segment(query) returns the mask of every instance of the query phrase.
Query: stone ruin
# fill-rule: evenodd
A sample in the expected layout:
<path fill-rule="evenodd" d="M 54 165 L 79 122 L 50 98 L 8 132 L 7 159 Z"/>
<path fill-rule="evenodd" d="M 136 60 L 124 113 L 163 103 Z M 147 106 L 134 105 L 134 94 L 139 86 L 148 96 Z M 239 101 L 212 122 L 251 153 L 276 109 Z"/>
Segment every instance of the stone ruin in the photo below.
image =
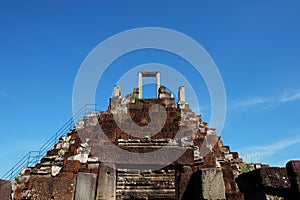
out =
<path fill-rule="evenodd" d="M 273 167 L 267 167 L 259 169 L 254 170 L 250 172 L 241 174 L 236 180 L 239 187 L 240 191 L 244 193 L 244 200 L 251 200 L 255 199 L 262 200 L 300 200 L 300 161 L 289 161 L 285 168 Z"/>
<path fill-rule="evenodd" d="M 202 199 L 219 200 L 238 200 L 249 199 L 253 200 L 268 199 L 299 199 L 300 181 L 300 164 L 296 161 L 289 162 L 286 169 L 282 168 L 263 168 L 254 170 L 248 173 L 242 174 L 243 161 L 239 157 L 237 152 L 231 152 L 229 146 L 224 146 L 221 137 L 216 134 L 216 130 L 212 128 L 190 109 L 185 97 L 185 90 L 183 86 L 179 88 L 177 105 L 171 93 L 167 92 L 166 87 L 158 85 L 161 81 L 157 80 L 157 97 L 152 99 L 143 99 L 140 92 L 142 82 L 139 80 L 139 88 L 135 88 L 132 93 L 122 98 L 119 85 L 115 87 L 107 112 L 90 113 L 77 123 L 77 125 L 58 141 L 35 166 L 25 168 L 13 181 L 1 180 L 0 185 L 0 200 L 21 200 L 25 199 L 36 200 L 130 200 L 134 199 L 145 200 L 198 200 Z M 126 161 L 122 153 L 114 151 L 115 147 L 134 154 L 149 153 L 165 149 L 166 151 L 153 157 L 151 162 L 142 164 L 143 160 Z M 183 153 L 175 160 L 167 164 L 163 160 L 168 160 L 169 152 L 181 151 Z M 127 130 L 135 129 L 137 124 L 145 134 L 140 136 L 128 134 Z M 156 76 L 159 80 L 160 72 L 139 73 L 140 78 L 144 76 Z M 166 121 L 158 132 L 154 134 L 151 129 L 161 126 L 160 122 L 166 116 Z M 165 111 L 165 116 L 160 112 L 161 108 L 153 105 L 161 105 Z M 152 120 L 150 110 L 157 120 Z M 99 134 L 102 130 L 105 136 Z"/>

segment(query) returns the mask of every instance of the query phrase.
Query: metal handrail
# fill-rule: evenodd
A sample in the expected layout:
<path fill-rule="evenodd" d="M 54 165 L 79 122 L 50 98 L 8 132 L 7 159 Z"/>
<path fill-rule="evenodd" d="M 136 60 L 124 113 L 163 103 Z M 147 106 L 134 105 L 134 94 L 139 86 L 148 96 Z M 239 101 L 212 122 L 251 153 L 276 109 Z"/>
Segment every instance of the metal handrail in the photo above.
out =
<path fill-rule="evenodd" d="M 89 113 L 96 112 L 96 105 L 94 104 L 86 104 L 69 120 L 49 139 L 47 140 L 45 144 L 42 145 L 38 151 L 31 151 L 21 158 L 19 162 L 18 162 L 0 178 L 3 180 L 13 180 L 24 168 L 33 167 L 39 162 L 42 157 L 46 155 L 47 151 L 51 150 L 55 144 L 59 141 L 59 138 L 65 135 L 71 130 L 72 130 L 79 120 L 80 120 Z M 90 107 L 92 106 L 93 108 Z"/>

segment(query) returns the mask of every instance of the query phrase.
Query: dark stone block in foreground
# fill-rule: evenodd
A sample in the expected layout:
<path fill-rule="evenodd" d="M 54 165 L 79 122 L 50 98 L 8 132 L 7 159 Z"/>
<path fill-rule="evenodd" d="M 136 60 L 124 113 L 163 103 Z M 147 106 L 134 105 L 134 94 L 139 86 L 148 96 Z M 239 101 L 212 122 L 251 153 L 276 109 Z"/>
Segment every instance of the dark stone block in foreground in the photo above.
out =
<path fill-rule="evenodd" d="M 286 166 L 287 173 L 291 183 L 291 199 L 295 200 L 299 200 L 300 198 L 300 161 L 289 161 Z"/>
<path fill-rule="evenodd" d="M 248 173 L 242 174 L 236 179 L 236 181 L 241 192 L 243 192 L 245 196 L 245 200 L 252 200 L 279 199 L 277 200 L 289 199 L 289 192 L 290 184 L 285 168 L 271 167 L 267 168 L 263 168 L 252 171 Z"/>
<path fill-rule="evenodd" d="M 267 168 L 263 168 L 259 169 L 246 173 L 240 175 L 236 180 L 237 183 L 241 192 L 245 193 L 250 192 L 257 190 L 270 189 L 287 189 L 290 187 L 290 183 L 285 169 L 283 168 L 274 167 L 271 167 Z"/>
<path fill-rule="evenodd" d="M 208 199 L 213 200 L 225 200 L 225 189 L 222 170 L 213 168 L 205 168 L 207 169 L 202 169 L 192 174 L 189 181 L 181 200 L 204 200 Z"/>
<path fill-rule="evenodd" d="M 180 173 L 180 174 L 179 180 L 178 199 L 182 199 L 183 195 L 186 190 L 191 177 L 193 173 L 192 168 L 189 166 L 183 166 Z"/>

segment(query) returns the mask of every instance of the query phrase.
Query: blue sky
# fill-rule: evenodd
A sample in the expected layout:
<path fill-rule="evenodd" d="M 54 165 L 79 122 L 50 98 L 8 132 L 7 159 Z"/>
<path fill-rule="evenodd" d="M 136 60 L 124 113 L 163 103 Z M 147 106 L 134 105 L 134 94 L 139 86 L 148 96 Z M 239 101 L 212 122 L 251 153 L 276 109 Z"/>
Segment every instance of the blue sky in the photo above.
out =
<path fill-rule="evenodd" d="M 300 86 L 299 82 L 300 68 L 300 3 L 296 1 L 253 1 L 245 3 L 238 1 L 183 1 L 164 1 L 92 1 L 88 3 L 82 3 L 71 1 L 0 1 L 0 8 L 0 132 L 1 136 L 0 155 L 0 174 L 2 174 L 20 159 L 28 151 L 37 149 L 72 116 L 72 92 L 76 74 L 82 62 L 92 49 L 102 41 L 115 34 L 129 29 L 141 27 L 164 27 L 181 32 L 193 38 L 203 46 L 217 65 L 224 81 L 227 98 L 227 113 L 225 125 L 221 135 L 225 144 L 230 145 L 232 151 L 238 151 L 249 161 L 258 161 L 276 166 L 283 166 L 289 159 L 300 159 Z M 134 66 L 145 63 L 155 62 L 177 67 L 190 81 L 192 85 L 197 85 L 203 107 L 201 111 L 204 119 L 209 121 L 209 95 L 201 77 L 196 77 L 186 64 L 175 56 L 162 52 L 150 50 L 127 55 L 117 60 L 106 74 L 107 78 L 103 80 L 107 86 L 105 90 L 97 91 L 96 100 L 98 109 L 105 110 L 114 84 L 125 72 Z M 132 85 L 136 88 L 137 80 Z"/>

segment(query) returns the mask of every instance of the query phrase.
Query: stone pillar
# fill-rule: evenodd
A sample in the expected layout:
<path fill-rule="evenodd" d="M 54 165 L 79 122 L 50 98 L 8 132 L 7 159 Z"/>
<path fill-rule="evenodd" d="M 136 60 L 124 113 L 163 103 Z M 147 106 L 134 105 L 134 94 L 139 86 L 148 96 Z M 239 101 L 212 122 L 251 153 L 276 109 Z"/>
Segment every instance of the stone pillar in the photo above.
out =
<path fill-rule="evenodd" d="M 116 85 L 114 87 L 113 97 L 120 97 L 121 95 L 120 86 Z"/>
<path fill-rule="evenodd" d="M 186 102 L 185 91 L 185 87 L 184 86 L 180 86 L 178 92 L 178 101 L 184 103 Z"/>
<path fill-rule="evenodd" d="M 138 82 L 139 94 L 138 98 L 141 99 L 142 97 L 142 87 L 143 83 L 142 85 L 142 79 L 143 77 L 142 72 L 138 72 Z"/>
<path fill-rule="evenodd" d="M 98 185 L 97 190 L 97 196 L 96 200 L 115 200 L 116 198 L 116 174 L 115 165 L 113 164 L 105 164 L 101 163 L 99 169 Z"/>
<path fill-rule="evenodd" d="M 77 182 L 76 187 L 75 200 L 93 200 L 95 199 L 96 189 L 97 179 L 97 175 L 92 173 L 78 173 Z"/>
<path fill-rule="evenodd" d="M 157 99 L 159 95 L 160 81 L 160 72 L 157 72 L 156 75 L 156 97 Z"/>
<path fill-rule="evenodd" d="M 179 108 L 184 109 L 185 107 L 186 102 L 185 93 L 185 88 L 186 87 L 182 86 L 180 88 L 179 86 L 178 93 L 178 104 Z"/>

